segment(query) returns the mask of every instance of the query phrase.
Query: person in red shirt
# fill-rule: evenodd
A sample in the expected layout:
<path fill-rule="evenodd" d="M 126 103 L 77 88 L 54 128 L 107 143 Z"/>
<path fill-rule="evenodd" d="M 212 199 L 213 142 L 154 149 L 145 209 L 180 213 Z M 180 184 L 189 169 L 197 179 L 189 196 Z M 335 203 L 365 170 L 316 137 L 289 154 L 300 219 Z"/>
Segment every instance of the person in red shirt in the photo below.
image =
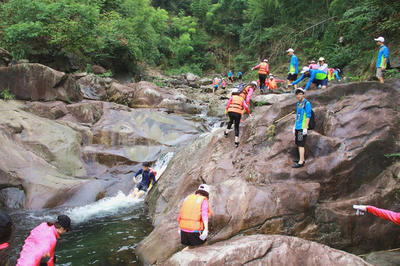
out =
<path fill-rule="evenodd" d="M 400 225 L 400 213 L 394 212 L 389 210 L 377 208 L 377 207 L 366 205 L 353 205 L 353 208 L 357 210 L 356 214 L 358 215 L 362 215 L 366 212 L 368 212 L 374 215 L 379 217 L 390 221 L 398 225 Z"/>

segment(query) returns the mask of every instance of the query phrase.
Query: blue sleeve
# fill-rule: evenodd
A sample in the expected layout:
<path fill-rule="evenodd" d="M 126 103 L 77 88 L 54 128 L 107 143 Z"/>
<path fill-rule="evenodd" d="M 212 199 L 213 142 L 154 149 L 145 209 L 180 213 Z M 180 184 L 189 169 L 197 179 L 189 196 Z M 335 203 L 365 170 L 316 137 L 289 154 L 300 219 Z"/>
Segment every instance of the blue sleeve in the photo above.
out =
<path fill-rule="evenodd" d="M 143 169 L 141 169 L 135 174 L 135 178 L 136 177 L 141 174 L 143 173 Z"/>
<path fill-rule="evenodd" d="M 297 84 L 305 78 L 304 74 L 303 73 L 301 77 L 300 75 L 300 79 L 299 77 L 296 81 L 292 82 L 292 85 L 296 85 Z"/>
<path fill-rule="evenodd" d="M 310 102 L 308 100 L 305 105 L 306 117 L 307 118 L 311 118 L 311 113 L 312 107 Z"/>
<path fill-rule="evenodd" d="M 295 74 L 299 73 L 298 72 L 298 58 L 296 57 L 294 57 L 294 63 L 293 61 L 295 69 Z"/>
<path fill-rule="evenodd" d="M 337 80 L 340 81 L 340 77 L 338 73 L 338 71 L 335 71 L 334 73 Z"/>
<path fill-rule="evenodd" d="M 385 47 L 384 51 L 383 49 L 383 55 L 387 60 L 389 56 L 389 51 L 388 47 Z"/>
<path fill-rule="evenodd" d="M 312 82 L 315 78 L 316 76 L 316 71 L 310 71 L 310 78 L 305 88 L 305 90 L 309 90 L 308 89 Z"/>

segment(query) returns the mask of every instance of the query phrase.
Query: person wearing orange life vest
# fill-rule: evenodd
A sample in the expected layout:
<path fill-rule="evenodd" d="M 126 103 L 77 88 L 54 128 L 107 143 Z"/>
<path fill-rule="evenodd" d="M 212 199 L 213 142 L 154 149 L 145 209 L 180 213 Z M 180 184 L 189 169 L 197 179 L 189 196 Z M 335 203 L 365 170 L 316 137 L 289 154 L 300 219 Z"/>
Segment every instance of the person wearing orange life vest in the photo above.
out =
<path fill-rule="evenodd" d="M 138 183 L 132 193 L 132 197 L 138 199 L 140 198 L 146 193 L 150 186 L 156 182 L 155 172 L 154 170 L 150 168 L 150 164 L 149 162 L 145 162 L 144 164 L 143 162 L 143 168 L 138 171 L 133 178 L 134 183 Z M 138 177 L 140 174 L 142 177 L 141 181 L 137 182 L 136 177 Z"/>
<path fill-rule="evenodd" d="M 208 201 L 209 197 L 210 189 L 207 184 L 201 184 L 195 193 L 188 196 L 185 199 L 178 215 L 179 231 L 181 239 L 181 243 L 189 248 L 201 245 L 205 243 L 208 235 L 208 222 L 209 218 L 212 214 Z"/>
<path fill-rule="evenodd" d="M 266 59 L 264 59 L 263 62 L 262 62 L 256 66 L 251 69 L 254 70 L 258 69 L 259 78 L 260 82 L 260 88 L 262 91 L 265 87 L 265 81 L 269 73 L 269 69 L 268 60 Z"/>
<path fill-rule="evenodd" d="M 276 79 L 275 78 L 271 73 L 269 76 L 269 79 L 266 80 L 266 86 L 269 90 L 269 92 L 273 92 L 271 91 L 277 89 L 277 83 L 282 82 L 284 82 L 284 80 Z"/>
<path fill-rule="evenodd" d="M 230 130 L 232 126 L 232 124 L 235 124 L 235 147 L 237 148 L 239 145 L 239 129 L 241 117 L 244 109 L 245 109 L 250 116 L 250 112 L 247 104 L 246 103 L 245 99 L 239 95 L 239 90 L 235 88 L 236 89 L 232 90 L 232 95 L 228 102 L 227 106 L 226 107 L 226 112 L 229 116 L 229 120 L 227 128 L 224 133 L 225 137 L 229 136 L 228 135 L 228 130 Z"/>
<path fill-rule="evenodd" d="M 253 81 L 243 89 L 239 94 L 239 96 L 243 98 L 248 106 L 249 106 L 251 97 L 253 93 L 257 86 L 257 82 Z"/>

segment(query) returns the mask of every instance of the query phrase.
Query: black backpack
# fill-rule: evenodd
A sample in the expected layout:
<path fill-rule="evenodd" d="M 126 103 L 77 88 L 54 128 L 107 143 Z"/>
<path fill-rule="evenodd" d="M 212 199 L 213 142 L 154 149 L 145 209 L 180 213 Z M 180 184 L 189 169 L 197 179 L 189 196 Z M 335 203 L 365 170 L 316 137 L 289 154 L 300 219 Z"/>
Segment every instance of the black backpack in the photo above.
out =
<path fill-rule="evenodd" d="M 235 86 L 234 88 L 238 90 L 237 94 L 240 94 L 244 89 L 247 85 L 247 83 L 240 83 L 236 85 Z"/>
<path fill-rule="evenodd" d="M 315 115 L 313 110 L 311 110 L 311 116 L 308 127 L 309 130 L 313 130 L 314 129 L 316 124 L 315 119 Z M 306 102 L 303 107 L 305 109 Z"/>

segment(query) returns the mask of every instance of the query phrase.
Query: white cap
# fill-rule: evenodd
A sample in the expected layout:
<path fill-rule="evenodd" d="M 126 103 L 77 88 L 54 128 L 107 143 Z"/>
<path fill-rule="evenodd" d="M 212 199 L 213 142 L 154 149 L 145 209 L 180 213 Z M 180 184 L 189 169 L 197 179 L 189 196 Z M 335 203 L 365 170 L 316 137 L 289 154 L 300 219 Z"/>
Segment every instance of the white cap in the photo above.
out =
<path fill-rule="evenodd" d="M 384 37 L 380 36 L 380 37 L 374 39 L 375 41 L 384 42 L 385 41 Z"/>
<path fill-rule="evenodd" d="M 273 78 L 275 76 L 273 74 L 269 74 L 269 78 Z"/>
<path fill-rule="evenodd" d="M 268 62 L 268 59 L 264 59 L 263 62 Z"/>
<path fill-rule="evenodd" d="M 325 61 L 324 57 L 320 57 L 319 60 L 320 61 Z"/>
<path fill-rule="evenodd" d="M 304 66 L 301 72 L 301 74 L 302 74 L 310 70 L 309 67 L 305 66 Z"/>
<path fill-rule="evenodd" d="M 253 81 L 249 84 L 252 85 L 257 86 L 257 82 L 255 81 Z"/>
<path fill-rule="evenodd" d="M 295 90 L 295 94 L 298 92 L 303 92 L 301 93 L 305 94 L 305 90 L 302 88 L 296 88 Z"/>
<path fill-rule="evenodd" d="M 289 48 L 286 52 L 294 52 L 294 49 L 293 48 Z"/>
<path fill-rule="evenodd" d="M 198 187 L 198 190 L 206 191 L 204 192 L 210 193 L 210 189 L 208 185 L 206 184 L 202 184 Z"/>

